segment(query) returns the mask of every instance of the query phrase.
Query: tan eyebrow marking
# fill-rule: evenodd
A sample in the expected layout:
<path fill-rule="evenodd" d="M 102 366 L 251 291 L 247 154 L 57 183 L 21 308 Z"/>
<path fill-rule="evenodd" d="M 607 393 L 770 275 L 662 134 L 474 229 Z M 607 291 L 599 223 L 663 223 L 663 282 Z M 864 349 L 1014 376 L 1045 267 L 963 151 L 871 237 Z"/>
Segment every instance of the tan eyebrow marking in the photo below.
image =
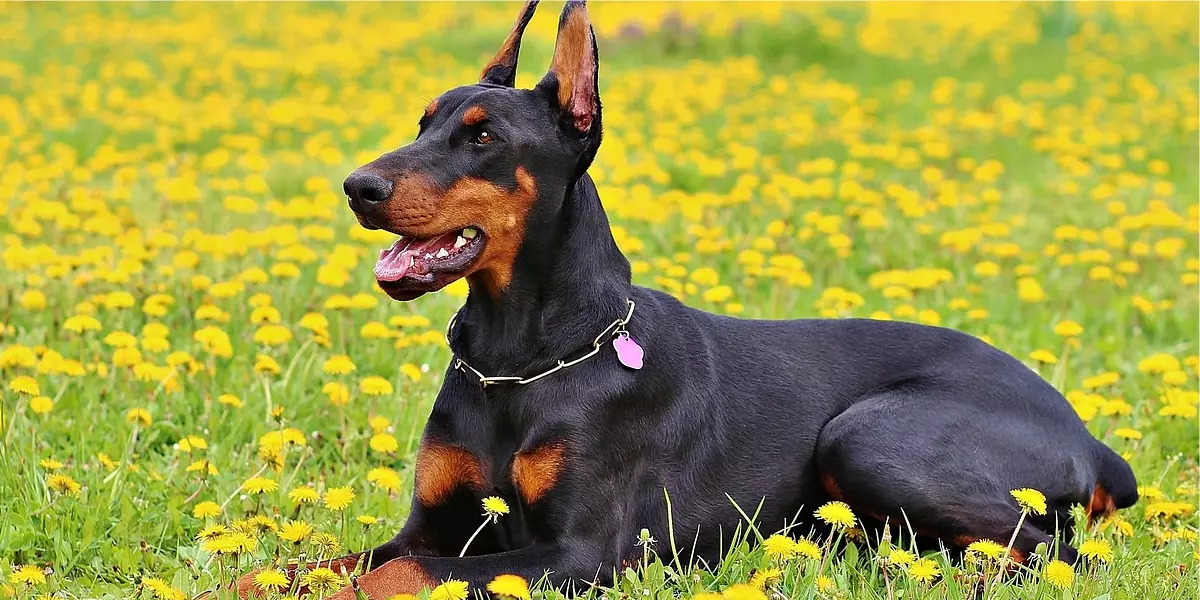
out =
<path fill-rule="evenodd" d="M 472 106 L 466 110 L 463 116 L 463 123 L 468 126 L 477 124 L 483 121 L 487 116 L 486 110 L 481 106 Z"/>

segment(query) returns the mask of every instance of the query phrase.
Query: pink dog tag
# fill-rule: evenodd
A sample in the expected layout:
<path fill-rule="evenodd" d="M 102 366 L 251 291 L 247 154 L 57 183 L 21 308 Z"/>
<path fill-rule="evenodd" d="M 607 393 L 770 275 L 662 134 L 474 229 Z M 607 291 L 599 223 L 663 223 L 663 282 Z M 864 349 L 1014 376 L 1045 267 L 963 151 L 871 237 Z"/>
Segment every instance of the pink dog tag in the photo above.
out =
<path fill-rule="evenodd" d="M 626 367 L 637 370 L 643 367 L 644 350 L 631 338 L 627 332 L 621 332 L 613 342 L 613 346 L 617 353 L 618 360 Z"/>

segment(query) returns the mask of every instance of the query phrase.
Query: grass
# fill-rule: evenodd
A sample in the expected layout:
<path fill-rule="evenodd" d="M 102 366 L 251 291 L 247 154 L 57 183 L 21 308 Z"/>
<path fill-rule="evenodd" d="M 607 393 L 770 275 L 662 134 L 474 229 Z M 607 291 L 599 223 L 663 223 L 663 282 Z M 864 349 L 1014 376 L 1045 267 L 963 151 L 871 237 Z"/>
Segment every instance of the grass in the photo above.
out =
<path fill-rule="evenodd" d="M 0 574 L 0 596 L 70 598 L 191 597 L 295 549 L 270 528 L 296 518 L 358 550 L 388 539 L 406 519 L 415 446 L 448 359 L 440 329 L 465 294 L 461 285 L 410 304 L 392 303 L 374 289 L 369 262 L 388 238 L 357 229 L 340 195 L 340 180 L 355 166 L 410 139 L 424 103 L 449 87 L 471 82 L 512 21 L 514 5 L 7 4 L 0 7 L 0 250 Z M 1069 585 L 1032 569 L 986 587 L 987 598 L 1178 598 L 1197 584 L 1197 78 L 1196 6 L 1177 4 L 632 5 L 600 2 L 592 10 L 601 41 L 606 141 L 592 172 L 638 280 L 711 311 L 767 318 L 864 316 L 911 320 L 963 329 L 1021 358 L 1064 392 L 1094 434 L 1128 458 L 1143 485 L 1139 504 L 1075 539 L 1109 542 L 1113 559 L 1079 565 Z M 723 562 L 703 570 L 672 559 L 685 541 L 657 531 L 646 562 L 592 595 L 667 598 L 707 591 L 748 598 L 763 594 L 792 598 L 965 598 L 994 563 L 957 563 L 936 552 L 918 567 L 904 565 L 893 541 L 816 539 L 818 558 L 767 556 L 759 542 L 773 532 L 744 530 Z M 214 557 L 197 536 L 208 526 L 234 523 L 262 516 L 253 550 Z M 556 20 L 544 13 L 529 28 L 519 85 L 534 83 L 548 64 Z M 345 510 L 292 502 L 288 493 L 309 486 L 318 497 L 343 486 L 355 493 Z"/>

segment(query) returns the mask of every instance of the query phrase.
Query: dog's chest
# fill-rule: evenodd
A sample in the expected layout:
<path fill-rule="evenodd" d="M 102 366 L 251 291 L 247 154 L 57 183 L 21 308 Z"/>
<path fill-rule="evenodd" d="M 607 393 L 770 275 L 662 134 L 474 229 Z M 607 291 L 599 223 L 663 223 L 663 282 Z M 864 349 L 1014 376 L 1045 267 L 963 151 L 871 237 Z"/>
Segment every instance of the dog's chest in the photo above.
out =
<path fill-rule="evenodd" d="M 483 448 L 425 440 L 422 444 L 416 461 L 415 490 L 417 499 L 427 506 L 433 507 L 443 504 L 458 492 L 467 491 L 480 497 L 495 495 L 503 497 L 509 501 L 518 501 L 530 509 L 544 502 L 559 483 L 567 462 L 568 448 L 565 439 L 553 438 L 520 448 Z"/>

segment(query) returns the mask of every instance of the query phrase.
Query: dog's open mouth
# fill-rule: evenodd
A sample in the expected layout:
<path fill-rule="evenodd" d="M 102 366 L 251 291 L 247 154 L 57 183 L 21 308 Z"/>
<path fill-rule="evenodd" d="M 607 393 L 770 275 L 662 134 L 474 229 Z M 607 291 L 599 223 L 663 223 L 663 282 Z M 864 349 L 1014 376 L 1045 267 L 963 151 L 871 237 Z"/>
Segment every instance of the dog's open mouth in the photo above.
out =
<path fill-rule="evenodd" d="M 486 242 L 484 233 L 478 227 L 467 227 L 463 229 L 428 238 L 402 237 L 396 240 L 390 248 L 381 250 L 374 270 L 374 274 L 381 288 L 392 297 L 398 300 L 410 300 L 425 293 L 438 290 L 461 276 L 481 253 Z"/>

